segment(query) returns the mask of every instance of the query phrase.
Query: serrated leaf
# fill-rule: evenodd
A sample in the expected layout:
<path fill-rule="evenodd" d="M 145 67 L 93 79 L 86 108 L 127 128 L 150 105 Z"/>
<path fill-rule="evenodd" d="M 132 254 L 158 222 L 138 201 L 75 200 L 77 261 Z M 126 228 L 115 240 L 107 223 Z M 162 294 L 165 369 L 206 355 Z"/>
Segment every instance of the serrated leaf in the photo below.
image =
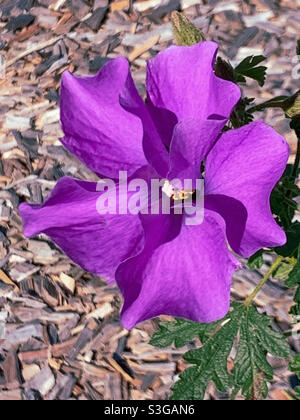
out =
<path fill-rule="evenodd" d="M 299 245 L 298 252 L 298 261 L 297 259 L 296 264 L 293 265 L 293 269 L 291 270 L 289 274 L 288 279 L 286 282 L 287 287 L 291 287 L 289 288 L 295 287 L 298 285 L 300 285 L 300 247 Z"/>
<path fill-rule="evenodd" d="M 186 344 L 191 338 L 193 334 L 200 337 L 203 343 L 202 347 L 188 351 L 184 356 L 185 360 L 193 365 L 181 374 L 179 379 L 172 388 L 173 394 L 171 398 L 175 400 L 190 399 L 203 399 L 207 387 L 210 382 L 214 382 L 217 388 L 223 392 L 233 388 L 236 394 L 241 390 L 246 398 L 260 399 L 265 398 L 267 391 L 267 381 L 273 378 L 273 370 L 266 358 L 268 353 L 280 357 L 289 357 L 289 347 L 283 336 L 272 329 L 270 325 L 271 319 L 265 315 L 259 314 L 254 306 L 248 307 L 240 303 L 232 303 L 233 308 L 224 319 L 208 325 L 193 323 L 189 321 L 179 320 L 175 322 L 162 324 L 155 339 L 160 344 L 168 345 L 180 337 L 176 344 L 182 343 Z M 232 373 L 228 369 L 228 358 L 236 340 L 237 342 L 237 350 Z M 186 334 L 185 325 L 190 330 L 183 340 L 181 335 Z M 195 325 L 199 325 L 198 330 Z"/>
<path fill-rule="evenodd" d="M 170 398 L 172 400 L 203 400 L 207 386 L 207 382 L 205 377 L 203 378 L 201 370 L 196 366 L 188 367 L 184 372 L 180 374 L 180 379 L 176 382 L 172 388 L 173 393 Z"/>
<path fill-rule="evenodd" d="M 266 73 L 267 67 L 263 66 L 257 66 L 267 58 L 263 56 L 249 56 L 244 59 L 235 69 L 236 77 L 236 82 L 246 82 L 245 77 L 251 78 L 257 81 L 261 87 L 265 84 Z"/>
<path fill-rule="evenodd" d="M 252 113 L 248 112 L 246 108 L 253 102 L 254 98 L 250 98 L 246 97 L 247 98 L 241 98 L 237 105 L 235 107 L 232 113 L 230 118 L 230 122 L 233 128 L 238 128 L 243 126 L 244 125 L 248 124 L 253 121 L 254 117 Z"/>
<path fill-rule="evenodd" d="M 276 219 L 279 225 L 283 227 L 286 231 L 290 227 L 292 219 L 293 219 L 296 209 L 295 203 L 293 199 L 288 198 L 282 190 L 276 187 L 272 192 L 271 197 L 271 203 L 272 213 L 277 216 Z"/>
<path fill-rule="evenodd" d="M 299 244 L 298 251 L 298 258 L 295 265 L 293 269 L 290 273 L 285 283 L 287 287 L 292 288 L 299 286 L 298 287 L 295 294 L 294 299 L 295 305 L 291 308 L 290 313 L 296 316 L 300 314 L 300 246 Z"/>
<path fill-rule="evenodd" d="M 254 306 L 249 307 L 249 321 L 253 330 L 253 334 L 257 336 L 261 346 L 265 349 L 265 351 L 274 356 L 285 358 L 289 356 L 290 352 L 289 346 L 283 335 L 271 328 L 271 318 L 263 314 L 260 314 Z"/>
<path fill-rule="evenodd" d="M 287 165 L 286 169 L 283 175 L 272 192 L 271 197 L 271 203 L 272 213 L 277 216 L 276 218 L 278 223 L 287 231 L 291 228 L 293 218 L 297 209 L 298 205 L 293 199 L 299 195 L 298 188 L 295 184 L 295 180 L 292 175 L 293 173 L 293 165 Z"/>
<path fill-rule="evenodd" d="M 281 335 L 270 328 L 270 319 L 264 315 L 259 314 L 254 306 L 251 306 L 245 310 L 244 320 L 241 326 L 239 339 L 236 357 L 234 361 L 234 367 L 233 372 L 235 379 L 236 386 L 235 393 L 239 387 L 244 396 L 248 399 L 265 399 L 268 392 L 267 381 L 273 378 L 273 370 L 266 358 L 267 353 L 281 357 L 288 357 L 289 353 L 289 349 L 288 345 Z"/>
<path fill-rule="evenodd" d="M 248 264 L 249 268 L 253 270 L 255 269 L 259 269 L 263 266 L 264 262 L 263 255 L 263 250 L 258 251 L 258 252 L 248 259 Z"/>
<path fill-rule="evenodd" d="M 283 280 L 287 280 L 289 277 L 295 266 L 295 262 L 285 261 L 283 261 L 275 271 L 273 275 L 274 278 Z"/>
<path fill-rule="evenodd" d="M 290 273 L 287 281 L 286 282 L 287 287 L 292 288 L 292 287 L 296 287 L 299 283 L 300 285 L 300 263 L 299 259 L 296 265 L 295 265 L 293 269 Z"/>
<path fill-rule="evenodd" d="M 159 324 L 159 330 L 154 333 L 151 339 L 150 344 L 157 347 L 162 348 L 170 346 L 174 342 L 176 348 L 182 347 L 187 344 L 196 337 L 202 334 L 207 325 L 194 322 L 183 319 L 176 319 L 175 322 L 163 322 Z"/>
<path fill-rule="evenodd" d="M 227 369 L 227 360 L 240 326 L 241 321 L 240 310 L 235 310 L 221 321 L 219 321 L 215 334 L 207 338 L 203 346 L 198 349 L 189 351 L 184 355 L 184 359 L 188 362 L 197 366 L 188 369 L 188 373 L 185 372 L 180 375 L 180 380 L 176 383 L 172 389 L 173 392 L 172 399 L 178 400 L 187 399 L 203 399 L 206 388 L 211 381 L 215 383 L 219 390 L 223 391 L 233 386 L 232 377 Z"/>

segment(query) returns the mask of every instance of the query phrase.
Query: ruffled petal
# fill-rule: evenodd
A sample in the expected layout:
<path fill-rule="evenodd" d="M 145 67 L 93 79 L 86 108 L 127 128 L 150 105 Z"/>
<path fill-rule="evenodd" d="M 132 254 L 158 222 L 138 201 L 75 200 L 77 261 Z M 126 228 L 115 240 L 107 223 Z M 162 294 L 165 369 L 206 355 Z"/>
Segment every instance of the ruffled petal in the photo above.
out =
<path fill-rule="evenodd" d="M 212 147 L 226 122 L 223 118 L 218 120 L 212 119 L 203 120 L 199 119 L 188 119 L 178 123 L 175 127 L 170 149 L 170 170 L 168 174 L 168 179 L 171 180 L 175 178 L 180 179 L 182 183 L 184 179 L 189 179 L 194 180 L 201 177 L 201 163 Z"/>
<path fill-rule="evenodd" d="M 226 224 L 226 235 L 229 242 L 233 250 L 238 250 L 240 246 L 241 242 L 243 238 L 246 226 L 248 214 L 246 209 L 244 205 L 239 201 L 233 198 L 223 195 L 211 194 L 213 195 L 206 195 L 204 202 L 205 209 L 211 210 L 221 214 Z"/>
<path fill-rule="evenodd" d="M 239 100 L 241 95 L 239 87 L 234 83 L 218 78 L 214 73 L 213 68 L 218 48 L 217 44 L 213 42 L 202 42 L 189 47 L 175 46 L 171 47 L 158 54 L 155 58 L 148 63 L 147 70 L 147 89 L 150 100 L 155 107 L 164 108 L 174 113 L 179 121 L 188 118 L 200 118 L 205 119 L 212 115 L 218 115 L 228 119 L 231 113 L 233 108 Z"/>
<path fill-rule="evenodd" d="M 284 232 L 277 224 L 272 215 L 270 205 L 270 196 L 273 189 L 285 170 L 289 154 L 289 148 L 286 140 L 274 130 L 262 122 L 258 121 L 236 130 L 229 131 L 222 135 L 208 156 L 205 167 L 205 180 L 206 194 L 220 196 L 214 202 L 215 209 L 223 216 L 227 223 L 228 239 L 234 251 L 245 257 L 249 257 L 262 248 L 280 246 L 286 242 L 286 236 Z M 247 215 L 246 223 L 242 214 L 234 221 L 229 214 L 233 205 L 237 211 L 237 203 L 231 199 L 239 201 L 241 205 L 241 212 Z M 223 201 L 220 195 L 228 196 Z"/>
<path fill-rule="evenodd" d="M 151 101 L 149 97 L 146 100 L 146 106 L 153 122 L 159 134 L 164 145 L 169 149 L 173 135 L 174 129 L 178 121 L 176 115 L 172 112 L 164 108 L 159 108 L 154 106 Z"/>
<path fill-rule="evenodd" d="M 146 105 L 138 93 L 130 73 L 126 83 L 126 90 L 122 97 L 120 97 L 120 103 L 125 110 L 136 116 L 141 120 L 143 127 L 143 150 L 148 163 L 152 166 L 160 176 L 165 177 L 168 170 L 168 153 L 164 143 L 164 137 L 166 134 L 166 130 L 159 130 L 159 125 L 155 124 L 155 120 L 151 114 L 149 106 Z"/>
<path fill-rule="evenodd" d="M 141 321 L 163 314 L 181 317 L 200 322 L 210 322 L 221 318 L 228 312 L 230 303 L 230 289 L 232 274 L 240 265 L 227 248 L 225 234 L 225 224 L 223 220 L 218 214 L 207 210 L 205 216 L 203 224 L 195 226 L 187 226 L 180 215 L 173 215 L 141 216 L 145 233 L 145 247 L 141 253 L 129 259 L 121 264 L 116 273 L 116 279 L 124 297 L 124 303 L 121 319 L 124 326 L 129 329 Z"/>
<path fill-rule="evenodd" d="M 98 201 L 103 192 L 97 191 L 97 183 L 93 182 L 80 181 L 72 178 L 65 177 L 60 179 L 49 197 L 43 205 L 35 205 L 21 204 L 20 211 L 24 225 L 24 233 L 28 238 L 44 232 L 76 263 L 88 271 L 105 277 L 109 281 L 114 281 L 115 272 L 119 264 L 142 249 L 143 243 L 143 231 L 139 217 L 131 214 L 116 215 L 99 213 L 99 206 L 103 205 Z"/>
<path fill-rule="evenodd" d="M 130 108 L 144 105 L 132 81 L 128 61 L 123 58 L 118 58 L 107 63 L 95 77 L 78 78 L 66 71 L 63 76 L 61 87 L 61 122 L 65 137 L 61 140 L 64 146 L 68 149 L 96 173 L 112 178 L 117 178 L 119 169 L 128 171 L 128 176 L 147 163 L 143 149 L 143 126 L 140 118 L 125 109 L 126 105 Z"/>

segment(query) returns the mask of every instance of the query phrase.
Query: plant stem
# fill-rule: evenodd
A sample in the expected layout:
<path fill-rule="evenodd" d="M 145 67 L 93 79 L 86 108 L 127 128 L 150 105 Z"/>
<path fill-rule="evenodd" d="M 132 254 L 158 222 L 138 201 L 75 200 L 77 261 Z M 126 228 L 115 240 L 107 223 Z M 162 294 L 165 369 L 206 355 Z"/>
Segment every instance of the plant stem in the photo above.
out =
<path fill-rule="evenodd" d="M 245 306 L 249 307 L 257 295 L 263 287 L 270 277 L 276 270 L 284 259 L 285 258 L 281 256 L 279 257 L 278 257 L 271 267 L 257 286 L 244 302 Z"/>
<path fill-rule="evenodd" d="M 277 102 L 273 101 L 275 102 L 268 101 L 252 107 L 247 110 L 247 112 L 251 113 L 263 111 L 268 108 L 283 108 L 284 104 L 285 103 L 281 100 Z"/>

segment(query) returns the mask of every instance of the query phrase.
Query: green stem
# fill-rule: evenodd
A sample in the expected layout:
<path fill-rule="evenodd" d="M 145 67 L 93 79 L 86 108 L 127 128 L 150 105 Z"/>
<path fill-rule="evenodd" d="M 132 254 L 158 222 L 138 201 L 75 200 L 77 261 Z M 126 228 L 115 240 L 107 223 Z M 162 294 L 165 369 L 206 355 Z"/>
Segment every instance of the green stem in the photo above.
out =
<path fill-rule="evenodd" d="M 247 112 L 251 113 L 264 111 L 265 109 L 270 108 L 282 108 L 283 110 L 284 105 L 284 101 L 281 100 L 277 102 L 275 100 L 274 102 L 268 101 L 263 103 L 252 107 L 247 110 Z"/>
<path fill-rule="evenodd" d="M 276 270 L 284 259 L 284 257 L 278 257 L 271 267 L 257 286 L 244 302 L 245 306 L 249 307 L 257 295 L 263 287 L 270 277 Z"/>

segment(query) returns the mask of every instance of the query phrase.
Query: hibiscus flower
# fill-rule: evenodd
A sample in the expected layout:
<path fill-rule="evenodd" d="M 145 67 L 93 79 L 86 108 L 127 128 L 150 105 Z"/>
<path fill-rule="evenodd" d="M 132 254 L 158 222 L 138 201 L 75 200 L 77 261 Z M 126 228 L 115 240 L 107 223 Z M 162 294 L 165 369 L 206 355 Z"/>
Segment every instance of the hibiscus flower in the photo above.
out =
<path fill-rule="evenodd" d="M 99 214 L 97 184 L 67 177 L 60 179 L 44 205 L 21 204 L 20 210 L 24 223 L 25 235 L 29 237 L 44 232 L 75 262 L 88 271 L 103 276 L 110 281 L 116 281 L 124 297 L 121 321 L 126 328 L 132 328 L 136 323 L 163 314 L 181 317 L 201 322 L 210 322 L 222 318 L 229 310 L 232 273 L 241 266 L 234 253 L 247 258 L 262 248 L 280 246 L 286 242 L 285 232 L 275 223 L 270 207 L 270 193 L 285 170 L 289 152 L 287 142 L 274 130 L 260 121 L 222 133 L 234 107 L 240 99 L 240 89 L 235 84 L 217 77 L 213 69 L 218 47 L 214 42 L 202 42 L 191 47 L 172 47 L 158 54 L 147 66 L 147 99 L 143 102 L 134 84 L 126 58 L 117 58 L 107 63 L 95 77 L 78 78 L 65 71 L 61 87 L 61 123 L 65 136 L 61 140 L 65 147 L 97 174 L 114 180 L 118 178 L 119 171 L 127 171 L 129 179 L 141 178 L 149 182 L 153 179 L 197 179 L 203 174 L 205 181 L 205 208 L 203 224 L 187 225 L 184 214 L 108 214 Z"/>

